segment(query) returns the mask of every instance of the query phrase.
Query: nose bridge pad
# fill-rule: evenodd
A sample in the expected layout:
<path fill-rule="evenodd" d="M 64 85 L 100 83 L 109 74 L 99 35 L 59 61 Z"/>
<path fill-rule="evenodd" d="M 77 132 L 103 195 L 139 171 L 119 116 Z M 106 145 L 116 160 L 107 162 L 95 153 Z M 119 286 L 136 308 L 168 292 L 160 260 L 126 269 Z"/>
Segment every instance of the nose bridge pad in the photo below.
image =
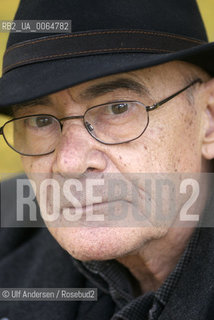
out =
<path fill-rule="evenodd" d="M 84 128 L 85 129 L 86 129 L 91 136 L 95 136 L 94 128 L 93 125 L 84 119 L 84 115 L 82 116 L 78 115 L 80 116 L 73 116 L 67 117 L 60 119 L 61 133 L 63 130 L 64 126 L 64 122 L 68 121 L 69 120 L 82 120 L 82 121 Z M 72 127 L 72 124 L 71 125 Z"/>
<path fill-rule="evenodd" d="M 91 132 L 95 129 L 94 128 L 90 123 L 86 121 L 85 124 L 88 131 Z"/>
<path fill-rule="evenodd" d="M 82 116 L 75 116 L 73 117 L 69 117 L 61 119 L 61 127 L 62 129 L 61 130 L 62 136 L 67 137 L 69 137 L 70 136 L 69 140 L 72 141 L 74 140 L 70 138 L 77 137 L 73 139 L 76 139 L 82 132 L 81 137 L 82 135 L 82 134 L 87 135 L 88 138 L 90 138 L 90 132 L 93 131 L 93 127 L 89 122 L 85 122 Z M 79 139 L 78 146 L 80 143 L 82 144 Z M 84 140 L 85 139 L 87 138 L 84 136 Z M 67 120 L 71 120 L 72 121 L 67 121 Z"/>

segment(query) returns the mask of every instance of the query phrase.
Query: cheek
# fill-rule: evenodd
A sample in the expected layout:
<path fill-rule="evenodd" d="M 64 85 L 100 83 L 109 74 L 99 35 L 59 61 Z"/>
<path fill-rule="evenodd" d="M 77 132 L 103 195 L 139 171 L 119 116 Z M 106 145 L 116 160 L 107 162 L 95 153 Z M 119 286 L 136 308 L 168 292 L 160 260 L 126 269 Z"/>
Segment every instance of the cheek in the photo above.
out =
<path fill-rule="evenodd" d="M 34 181 L 36 185 L 37 190 L 39 190 L 40 185 L 43 180 L 47 179 L 52 177 L 52 165 L 53 159 L 52 161 L 53 156 L 51 155 L 47 155 L 49 156 L 37 157 L 22 157 L 22 162 L 24 169 L 25 173 L 28 177 L 30 179 Z"/>
<path fill-rule="evenodd" d="M 174 171 L 183 172 L 196 172 L 201 170 L 201 116 L 191 109 L 191 111 L 187 113 L 186 111 L 177 114 L 173 116 L 170 122 L 166 126 L 165 133 L 163 128 L 164 135 L 162 138 L 162 147 L 166 146 L 165 147 L 166 152 L 165 152 L 167 160 L 171 169 Z M 187 108 L 194 108 L 188 105 Z"/>
<path fill-rule="evenodd" d="M 28 178 L 29 179 L 33 181 L 32 186 L 33 189 L 37 199 L 37 202 L 40 204 L 41 189 L 42 191 L 41 186 L 42 182 L 47 181 L 45 180 L 50 179 L 53 177 L 52 172 L 53 155 L 51 153 L 51 155 L 40 157 L 22 157 L 22 163 L 26 174 Z"/>
<path fill-rule="evenodd" d="M 122 172 L 159 172 L 196 172 L 201 170 L 201 124 L 200 115 L 197 114 L 193 111 L 188 113 L 184 112 L 171 113 L 170 117 L 162 117 L 161 122 L 159 117 L 151 120 L 146 132 L 137 140 L 127 145 L 121 146 L 118 152 L 120 165 L 119 170 Z M 193 108 L 190 105 L 185 107 Z"/>
<path fill-rule="evenodd" d="M 24 169 L 26 173 L 26 174 L 43 173 L 47 173 L 51 172 L 53 161 L 54 161 L 53 156 L 51 153 L 50 155 L 39 157 L 30 157 L 22 156 L 21 158 Z"/>

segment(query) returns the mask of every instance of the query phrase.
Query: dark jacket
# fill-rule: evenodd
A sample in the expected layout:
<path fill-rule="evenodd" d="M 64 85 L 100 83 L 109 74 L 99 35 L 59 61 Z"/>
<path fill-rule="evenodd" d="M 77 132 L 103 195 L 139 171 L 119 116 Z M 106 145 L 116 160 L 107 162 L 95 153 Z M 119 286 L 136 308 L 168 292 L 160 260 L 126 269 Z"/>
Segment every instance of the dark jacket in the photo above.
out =
<path fill-rule="evenodd" d="M 90 288 L 97 287 L 82 275 L 74 266 L 72 258 L 66 251 L 62 249 L 49 233 L 46 228 L 2 228 L 0 231 L 0 287 L 19 288 Z M 180 279 L 176 288 L 159 319 L 164 320 L 209 320 L 214 319 L 214 232 L 213 228 L 203 228 L 200 234 L 198 246 L 192 259 L 185 272 Z M 39 302 L 34 301 L 16 302 L 0 302 L 0 319 L 5 317 L 11 320 L 45 320 L 49 319 L 54 320 L 93 320 L 109 320 L 113 314 L 115 308 L 114 303 L 109 295 L 98 289 L 98 302 L 83 301 L 71 302 L 52 301 L 48 302 L 43 301 Z M 11 198 L 8 203 L 8 207 L 11 210 Z M 7 215 L 11 214 L 8 210 Z M 4 210 L 7 208 L 4 204 Z"/>

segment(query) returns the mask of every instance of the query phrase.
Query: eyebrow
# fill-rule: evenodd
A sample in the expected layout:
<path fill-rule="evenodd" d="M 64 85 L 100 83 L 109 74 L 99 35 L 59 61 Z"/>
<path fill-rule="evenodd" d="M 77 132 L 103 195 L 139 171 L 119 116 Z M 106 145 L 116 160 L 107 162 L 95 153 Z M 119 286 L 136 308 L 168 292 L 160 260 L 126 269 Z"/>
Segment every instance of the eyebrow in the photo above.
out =
<path fill-rule="evenodd" d="M 84 100 L 88 100 L 94 98 L 102 96 L 108 93 L 111 93 L 117 90 L 122 89 L 129 90 L 140 95 L 145 94 L 149 95 L 150 94 L 148 89 L 144 84 L 129 78 L 118 78 L 118 79 L 97 84 L 91 86 L 87 88 L 80 93 L 79 97 Z M 28 107 L 39 105 L 49 106 L 53 106 L 53 102 L 51 101 L 50 96 L 47 95 L 42 97 L 27 101 L 27 102 L 20 103 L 12 105 L 12 113 Z"/>
<path fill-rule="evenodd" d="M 53 106 L 53 104 L 49 96 L 44 96 L 42 97 L 27 101 L 27 102 L 18 103 L 11 106 L 11 115 L 15 114 L 13 113 L 15 112 L 24 109 L 28 107 L 39 105 L 50 106 L 48 105 Z"/>
<path fill-rule="evenodd" d="M 128 78 L 118 78 L 118 79 L 93 85 L 84 90 L 80 95 L 80 98 L 85 99 L 83 100 L 99 97 L 105 94 L 110 93 L 111 93 L 117 90 L 122 89 L 130 90 L 138 94 L 149 94 L 149 92 L 145 85 L 138 82 L 132 79 Z"/>

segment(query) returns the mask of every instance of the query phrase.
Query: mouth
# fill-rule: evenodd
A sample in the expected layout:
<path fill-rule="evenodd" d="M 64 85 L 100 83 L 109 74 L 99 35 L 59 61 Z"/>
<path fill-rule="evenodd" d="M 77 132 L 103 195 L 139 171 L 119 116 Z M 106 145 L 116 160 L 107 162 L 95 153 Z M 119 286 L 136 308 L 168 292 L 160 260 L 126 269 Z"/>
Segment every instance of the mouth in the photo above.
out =
<path fill-rule="evenodd" d="M 137 221 L 133 215 L 134 209 L 134 204 L 132 202 L 122 199 L 113 200 L 97 203 L 90 204 L 79 207 L 67 206 L 62 207 L 60 211 L 61 218 L 68 222 L 69 227 L 71 222 L 76 226 L 81 226 L 112 227 L 127 227 L 143 225 L 145 226 L 145 223 L 147 219 L 145 215 L 144 215 L 138 211 L 138 217 L 140 217 Z M 137 211 L 140 208 L 135 208 Z"/>
<path fill-rule="evenodd" d="M 94 213 L 94 214 L 102 212 L 106 215 L 106 212 L 110 211 L 112 208 L 112 207 L 123 203 L 125 205 L 130 205 L 131 203 L 130 201 L 122 199 L 114 199 L 116 200 L 98 202 L 96 203 L 89 203 L 81 205 L 73 206 L 63 206 L 60 211 L 61 215 L 64 212 L 69 210 L 70 213 L 73 214 L 76 212 L 82 212 L 83 217 L 84 216 L 87 216 L 87 214 Z"/>
<path fill-rule="evenodd" d="M 112 184 L 108 188 L 101 185 L 93 189 L 93 193 L 87 190 L 85 185 L 80 191 L 70 187 L 68 188 L 60 187 L 61 192 L 53 192 L 53 190 L 49 189 L 44 200 L 43 212 L 44 212 L 43 220 L 54 223 L 59 226 L 63 225 L 71 227 L 82 224 L 86 225 L 96 223 L 96 225 L 121 226 L 139 226 L 139 220 L 135 220 L 136 215 L 144 225 L 145 220 L 149 219 L 146 210 L 146 203 L 151 201 L 146 196 L 145 190 L 139 188 L 131 185 L 133 187 L 123 189 L 120 182 L 115 188 Z M 39 201 L 40 207 L 41 209 L 41 201 Z M 54 215 L 58 217 L 54 220 Z"/>

